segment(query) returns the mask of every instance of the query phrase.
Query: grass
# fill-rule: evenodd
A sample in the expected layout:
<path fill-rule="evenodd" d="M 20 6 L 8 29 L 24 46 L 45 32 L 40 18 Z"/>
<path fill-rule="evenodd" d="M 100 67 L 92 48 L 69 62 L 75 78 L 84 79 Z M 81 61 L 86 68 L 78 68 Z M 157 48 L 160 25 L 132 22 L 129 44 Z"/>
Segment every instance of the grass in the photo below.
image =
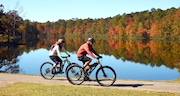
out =
<path fill-rule="evenodd" d="M 17 83 L 11 84 L 0 88 L 0 96 L 180 96 L 180 93 L 166 92 L 149 91 L 141 90 L 119 89 L 120 88 L 99 87 L 83 86 L 63 85 L 59 84 L 55 85 L 53 84 L 49 84 L 31 83 L 19 82 Z"/>
<path fill-rule="evenodd" d="M 180 83 L 180 78 L 176 78 L 178 79 L 172 80 L 170 82 Z"/>

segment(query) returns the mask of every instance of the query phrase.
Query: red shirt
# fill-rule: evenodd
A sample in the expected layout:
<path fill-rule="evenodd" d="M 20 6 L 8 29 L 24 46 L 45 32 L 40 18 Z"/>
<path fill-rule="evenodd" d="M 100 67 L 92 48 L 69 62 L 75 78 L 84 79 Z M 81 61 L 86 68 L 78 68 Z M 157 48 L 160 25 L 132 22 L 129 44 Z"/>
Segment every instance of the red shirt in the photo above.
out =
<path fill-rule="evenodd" d="M 93 49 L 92 45 L 91 45 L 87 42 L 82 45 L 80 47 L 77 52 L 77 57 L 80 57 L 84 55 L 89 54 L 91 57 L 96 58 L 93 54 L 93 53 L 98 56 L 97 52 Z"/>

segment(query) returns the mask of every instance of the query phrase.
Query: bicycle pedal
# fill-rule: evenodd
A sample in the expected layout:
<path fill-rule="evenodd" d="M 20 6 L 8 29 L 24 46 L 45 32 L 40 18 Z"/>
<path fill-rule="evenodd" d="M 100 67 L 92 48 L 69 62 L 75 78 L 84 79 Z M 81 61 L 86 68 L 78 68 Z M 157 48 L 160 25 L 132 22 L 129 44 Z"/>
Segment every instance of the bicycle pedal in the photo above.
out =
<path fill-rule="evenodd" d="M 65 72 L 62 71 L 57 73 L 62 74 Z"/>

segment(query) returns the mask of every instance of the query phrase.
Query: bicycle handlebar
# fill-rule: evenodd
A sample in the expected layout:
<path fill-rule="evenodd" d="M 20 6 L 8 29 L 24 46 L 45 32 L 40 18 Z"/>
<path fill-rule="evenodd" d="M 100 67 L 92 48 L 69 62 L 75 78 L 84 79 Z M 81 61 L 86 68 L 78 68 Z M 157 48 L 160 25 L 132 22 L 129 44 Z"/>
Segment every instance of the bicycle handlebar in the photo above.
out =
<path fill-rule="evenodd" d="M 61 58 L 66 58 L 71 56 L 69 55 L 67 56 L 61 56 Z"/>
<path fill-rule="evenodd" d="M 95 59 L 99 59 L 98 60 L 102 58 L 102 56 L 99 56 Z"/>

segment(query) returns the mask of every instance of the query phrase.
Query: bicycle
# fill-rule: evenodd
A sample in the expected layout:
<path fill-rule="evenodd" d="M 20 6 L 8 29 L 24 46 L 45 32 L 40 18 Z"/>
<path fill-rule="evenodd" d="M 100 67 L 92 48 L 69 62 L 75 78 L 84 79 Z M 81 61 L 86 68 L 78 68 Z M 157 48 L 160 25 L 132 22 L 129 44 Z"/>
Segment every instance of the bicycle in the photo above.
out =
<path fill-rule="evenodd" d="M 41 76 L 45 79 L 50 79 L 48 80 L 52 79 L 55 75 L 59 74 L 63 74 L 64 73 L 60 73 L 60 68 L 63 68 L 61 70 L 65 69 L 64 68 L 64 65 L 67 64 L 67 66 L 65 70 L 65 74 L 69 66 L 73 65 L 75 63 L 71 63 L 68 58 L 69 57 L 71 56 L 60 56 L 64 59 L 62 64 L 61 67 L 59 63 L 56 67 L 57 68 L 52 69 L 53 67 L 53 63 L 49 62 L 45 62 L 40 66 L 40 70 Z M 53 73 L 52 71 L 53 69 Z"/>
<path fill-rule="evenodd" d="M 100 58 L 97 58 L 97 62 L 94 62 L 96 63 L 89 65 L 91 66 L 89 70 L 87 71 L 86 72 L 85 68 L 77 64 L 75 64 L 69 67 L 67 71 L 66 72 L 67 79 L 71 84 L 75 85 L 79 85 L 83 83 L 85 80 L 86 82 L 86 78 L 90 76 L 93 71 L 95 70 L 98 65 L 99 65 L 99 67 L 96 72 L 96 80 L 100 86 L 109 86 L 113 85 L 116 80 L 116 73 L 112 67 L 108 66 L 103 66 L 100 61 Z"/>

